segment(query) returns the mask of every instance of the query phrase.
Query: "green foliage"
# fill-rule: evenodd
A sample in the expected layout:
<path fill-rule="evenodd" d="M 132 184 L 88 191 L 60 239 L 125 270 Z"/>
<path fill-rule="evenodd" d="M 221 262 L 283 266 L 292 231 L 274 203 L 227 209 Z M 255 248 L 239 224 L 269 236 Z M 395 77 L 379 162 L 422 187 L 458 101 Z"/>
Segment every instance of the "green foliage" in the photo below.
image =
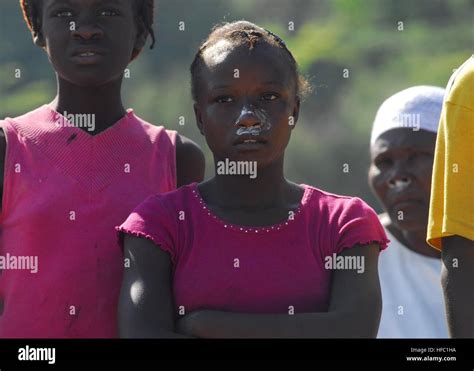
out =
<path fill-rule="evenodd" d="M 195 125 L 189 83 L 189 66 L 199 45 L 206 37 L 213 25 L 218 22 L 245 19 L 261 25 L 280 35 L 295 55 L 302 72 L 311 78 L 315 91 L 303 104 L 300 118 L 287 151 L 286 162 L 287 176 L 292 180 L 315 185 L 331 192 L 361 196 L 378 207 L 366 184 L 366 174 L 368 163 L 368 144 L 372 121 L 378 107 L 386 97 L 406 87 L 422 84 L 445 86 L 453 70 L 472 54 L 474 30 L 473 25 L 474 0 L 468 0 L 231 0 L 159 0 L 156 23 L 157 45 L 154 51 L 145 50 L 137 61 L 130 65 L 131 78 L 124 81 L 124 97 L 126 105 L 134 108 L 137 114 L 149 121 L 178 131 L 198 142 L 205 150 L 207 157 L 207 176 L 212 176 L 212 157 Z M 54 77 L 43 51 L 33 45 L 28 31 L 23 22 L 17 1 L 2 1 L 0 5 L 0 49 L 0 116 L 15 116 L 52 100 L 55 93 Z M 13 72 L 20 67 L 23 78 L 16 79 Z M 186 31 L 178 31 L 179 21 L 185 21 Z M 180 116 L 185 118 L 185 126 L 177 124 Z M 349 165 L 349 173 L 342 173 L 345 162 Z M 349 77 L 343 78 L 343 69 L 348 69 Z M 289 22 L 294 22 L 294 30 L 288 29 Z"/>

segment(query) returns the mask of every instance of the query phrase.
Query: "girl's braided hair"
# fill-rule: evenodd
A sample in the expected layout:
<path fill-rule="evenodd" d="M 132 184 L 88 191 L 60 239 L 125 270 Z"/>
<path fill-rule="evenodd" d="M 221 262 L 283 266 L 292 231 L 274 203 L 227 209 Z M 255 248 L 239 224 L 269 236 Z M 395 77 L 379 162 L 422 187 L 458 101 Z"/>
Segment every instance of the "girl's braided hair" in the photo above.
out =
<path fill-rule="evenodd" d="M 258 43 L 264 43 L 281 49 L 288 60 L 289 65 L 294 75 L 297 86 L 297 95 L 303 97 L 311 91 L 310 84 L 303 76 L 299 74 L 296 60 L 282 39 L 273 33 L 250 22 L 242 20 L 230 23 L 217 24 L 212 30 L 206 41 L 200 47 L 195 56 L 190 68 L 192 96 L 195 102 L 197 102 L 200 79 L 199 68 L 203 60 L 203 54 L 206 49 L 222 40 L 227 40 L 237 46 L 247 44 L 250 50 L 254 49 Z"/>

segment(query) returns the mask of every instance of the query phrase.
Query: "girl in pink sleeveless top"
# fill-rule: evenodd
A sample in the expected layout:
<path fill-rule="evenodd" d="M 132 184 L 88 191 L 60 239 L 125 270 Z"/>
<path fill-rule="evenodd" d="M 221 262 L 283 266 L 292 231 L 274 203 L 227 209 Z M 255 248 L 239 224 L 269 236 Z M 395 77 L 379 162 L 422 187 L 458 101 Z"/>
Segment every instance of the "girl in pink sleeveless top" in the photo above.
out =
<path fill-rule="evenodd" d="M 216 177 L 203 183 L 194 183 L 169 193 L 151 196 L 134 211 L 118 229 L 130 265 L 125 270 L 119 305 L 119 332 L 124 337 L 376 337 L 381 309 L 381 300 L 377 269 L 378 252 L 387 246 L 388 241 L 374 211 L 360 199 L 331 194 L 308 185 L 294 183 L 284 178 L 283 167 L 284 152 L 298 117 L 300 96 L 304 89 L 304 82 L 299 78 L 294 57 L 279 37 L 249 22 L 241 21 L 220 26 L 213 31 L 196 56 L 191 68 L 197 123 L 215 157 Z"/>
<path fill-rule="evenodd" d="M 66 7 L 63 2 L 49 1 L 47 7 L 34 0 L 22 0 L 21 5 L 36 44 L 46 50 L 58 77 L 58 94 L 54 101 L 21 116 L 0 121 L 0 161 L 2 177 L 0 227 L 0 337 L 46 338 L 87 337 L 117 337 L 116 310 L 124 263 L 121 251 L 116 241 L 114 226 L 121 221 L 150 194 L 172 191 L 179 185 L 202 179 L 203 159 L 198 146 L 174 132 L 147 123 L 121 105 L 120 88 L 124 70 L 130 61 L 137 57 L 148 36 L 152 36 L 153 0 L 122 0 L 113 4 L 101 1 L 76 2 Z"/>

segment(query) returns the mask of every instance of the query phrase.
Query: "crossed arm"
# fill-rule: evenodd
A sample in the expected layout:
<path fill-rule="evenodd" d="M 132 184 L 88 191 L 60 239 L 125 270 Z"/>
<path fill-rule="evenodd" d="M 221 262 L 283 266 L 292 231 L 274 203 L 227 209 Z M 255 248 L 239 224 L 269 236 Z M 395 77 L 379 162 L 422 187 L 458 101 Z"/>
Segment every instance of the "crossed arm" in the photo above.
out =
<path fill-rule="evenodd" d="M 330 337 L 349 338 L 375 337 L 378 331 L 381 309 L 381 296 L 377 268 L 379 245 L 355 246 L 344 251 L 341 255 L 363 256 L 365 267 L 364 273 L 359 273 L 355 270 L 337 270 L 333 272 L 330 306 L 327 312 L 287 314 L 257 314 L 239 313 L 210 310 L 199 310 L 178 318 L 174 308 L 172 291 L 171 262 L 168 254 L 146 239 L 126 235 L 124 243 L 125 257 L 130 259 L 130 267 L 125 270 L 119 305 L 119 333 L 121 337 L 142 338 L 148 337 L 159 338 L 187 337 L 210 338 L 322 338 Z"/>

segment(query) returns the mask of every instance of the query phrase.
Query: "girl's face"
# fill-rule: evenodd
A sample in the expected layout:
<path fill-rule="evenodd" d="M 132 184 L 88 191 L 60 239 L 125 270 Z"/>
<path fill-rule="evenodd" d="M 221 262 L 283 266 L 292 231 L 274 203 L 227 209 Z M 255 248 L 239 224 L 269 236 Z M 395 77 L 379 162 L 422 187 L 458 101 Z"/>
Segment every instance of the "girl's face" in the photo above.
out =
<path fill-rule="evenodd" d="M 60 78 L 80 86 L 97 86 L 119 78 L 130 61 L 134 49 L 143 45 L 145 41 L 143 35 L 139 35 L 135 20 L 134 1 L 128 0 L 47 0 L 42 3 L 41 34 L 34 39 L 37 44 L 44 47 L 53 66 Z"/>
<path fill-rule="evenodd" d="M 257 166 L 261 168 L 283 157 L 292 130 L 298 117 L 299 103 L 296 92 L 296 80 L 281 49 L 265 44 L 259 44 L 251 51 L 247 45 L 235 47 L 224 39 L 203 52 L 203 62 L 199 68 L 200 77 L 198 101 L 194 106 L 198 125 L 216 159 L 220 161 L 226 159 L 237 161 L 257 161 Z"/>

